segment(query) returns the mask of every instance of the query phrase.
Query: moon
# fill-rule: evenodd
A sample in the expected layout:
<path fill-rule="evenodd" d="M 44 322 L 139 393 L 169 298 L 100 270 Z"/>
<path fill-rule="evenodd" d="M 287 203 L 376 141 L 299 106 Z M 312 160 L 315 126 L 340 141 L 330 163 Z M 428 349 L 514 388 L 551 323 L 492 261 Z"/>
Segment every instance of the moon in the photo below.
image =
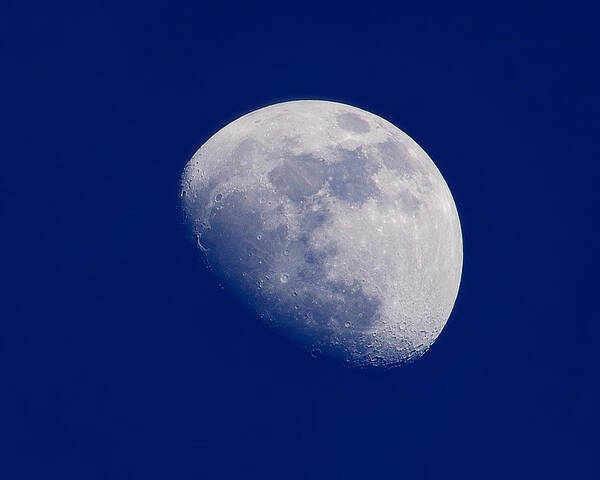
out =
<path fill-rule="evenodd" d="M 440 334 L 450 315 L 458 293 L 463 259 L 461 227 L 456 207 L 447 184 L 431 159 L 414 140 L 385 119 L 353 106 L 328 101 L 304 100 L 275 104 L 244 115 L 218 131 L 191 158 L 183 171 L 180 196 L 185 220 L 206 263 L 225 289 L 257 315 L 277 327 L 315 355 L 328 355 L 350 365 L 386 367 L 406 363 L 424 354 Z"/>

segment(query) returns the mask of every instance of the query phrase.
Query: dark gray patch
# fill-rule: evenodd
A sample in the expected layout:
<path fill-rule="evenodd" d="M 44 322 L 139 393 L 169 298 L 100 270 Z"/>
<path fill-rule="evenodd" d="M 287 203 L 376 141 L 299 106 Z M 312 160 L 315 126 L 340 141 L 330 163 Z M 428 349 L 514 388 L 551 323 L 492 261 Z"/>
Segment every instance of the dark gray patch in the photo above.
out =
<path fill-rule="evenodd" d="M 300 227 L 303 232 L 311 232 L 322 225 L 331 217 L 326 211 L 320 210 L 315 211 L 309 210 L 302 215 L 300 221 Z"/>
<path fill-rule="evenodd" d="M 213 174 L 211 179 L 218 183 L 224 182 L 235 176 L 240 175 L 245 176 L 247 173 L 257 162 L 261 164 L 265 162 L 272 163 L 276 163 L 278 159 L 267 147 L 264 143 L 251 137 L 246 137 L 237 144 L 230 155 L 220 159 L 219 169 Z"/>
<path fill-rule="evenodd" d="M 284 136 L 282 140 L 282 142 L 286 149 L 290 150 L 300 145 L 300 141 L 298 136 Z"/>
<path fill-rule="evenodd" d="M 308 249 L 306 253 L 305 259 L 307 267 L 311 270 L 315 271 L 317 270 L 321 270 L 327 258 L 326 252 L 320 250 L 314 249 Z M 316 273 L 318 274 L 322 273 L 317 271 Z"/>
<path fill-rule="evenodd" d="M 287 196 L 292 200 L 296 202 L 300 202 L 319 191 L 325 181 L 324 174 L 323 162 L 311 155 L 299 155 L 284 160 L 282 164 L 272 170 L 269 174 L 269 179 L 277 191 Z"/>
<path fill-rule="evenodd" d="M 411 176 L 420 170 L 413 158 L 410 155 L 406 146 L 400 143 L 391 140 L 377 144 L 376 146 L 382 158 L 383 162 L 386 167 L 395 171 L 403 175 Z"/>
<path fill-rule="evenodd" d="M 255 156 L 260 155 L 265 151 L 264 145 L 252 138 L 246 138 L 240 141 L 232 153 L 231 158 L 234 168 L 238 169 L 253 162 Z"/>
<path fill-rule="evenodd" d="M 397 198 L 401 202 L 403 210 L 409 212 L 415 212 L 421 206 L 421 201 L 416 197 L 408 191 L 406 191 L 399 194 Z"/>
<path fill-rule="evenodd" d="M 376 196 L 379 191 L 379 189 L 370 177 L 378 170 L 377 166 L 368 160 L 360 147 L 354 150 L 348 150 L 340 149 L 339 152 L 342 158 L 335 163 L 328 166 L 328 170 L 329 184 L 333 195 L 339 198 L 352 203 L 363 203 L 367 198 Z"/>
<path fill-rule="evenodd" d="M 337 116 L 337 120 L 339 127 L 357 133 L 367 133 L 370 129 L 369 123 L 362 118 L 358 115 L 354 113 L 344 113 Z"/>
<path fill-rule="evenodd" d="M 324 264 L 327 257 L 328 253 L 324 251 L 315 249 L 309 245 L 309 233 L 303 233 L 298 239 L 289 244 L 288 249 L 292 256 L 297 259 L 297 279 L 307 285 L 313 286 L 324 278 Z"/>

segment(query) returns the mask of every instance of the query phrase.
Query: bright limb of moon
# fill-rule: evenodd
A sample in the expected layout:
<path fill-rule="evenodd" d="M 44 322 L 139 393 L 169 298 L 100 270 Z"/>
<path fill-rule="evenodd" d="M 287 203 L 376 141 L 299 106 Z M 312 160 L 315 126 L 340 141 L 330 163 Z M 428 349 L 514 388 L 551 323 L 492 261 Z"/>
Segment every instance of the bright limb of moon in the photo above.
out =
<path fill-rule="evenodd" d="M 458 214 L 450 190 L 432 160 L 408 135 L 382 118 L 358 108 L 334 102 L 306 100 L 275 104 L 242 116 L 217 132 L 198 150 L 186 166 L 182 178 L 182 204 L 188 224 L 208 265 L 224 286 L 245 305 L 280 328 L 303 345 L 355 365 L 386 366 L 406 362 L 425 353 L 445 326 L 457 297 L 462 268 L 462 237 Z"/>

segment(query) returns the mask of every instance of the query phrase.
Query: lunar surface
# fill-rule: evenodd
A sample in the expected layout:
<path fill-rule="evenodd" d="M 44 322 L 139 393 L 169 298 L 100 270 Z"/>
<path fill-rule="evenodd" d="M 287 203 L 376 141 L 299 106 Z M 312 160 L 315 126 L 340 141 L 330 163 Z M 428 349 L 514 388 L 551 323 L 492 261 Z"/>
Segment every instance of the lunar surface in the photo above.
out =
<path fill-rule="evenodd" d="M 213 135 L 192 157 L 182 175 L 181 200 L 185 218 L 203 258 L 223 286 L 260 317 L 279 327 L 315 355 L 330 355 L 355 366 L 390 366 L 410 361 L 428 350 L 447 322 L 458 293 L 462 267 L 462 237 L 458 214 L 448 186 L 429 156 L 408 136 L 386 120 L 359 108 L 332 102 L 307 100 L 282 103 L 262 108 L 237 119 Z"/>

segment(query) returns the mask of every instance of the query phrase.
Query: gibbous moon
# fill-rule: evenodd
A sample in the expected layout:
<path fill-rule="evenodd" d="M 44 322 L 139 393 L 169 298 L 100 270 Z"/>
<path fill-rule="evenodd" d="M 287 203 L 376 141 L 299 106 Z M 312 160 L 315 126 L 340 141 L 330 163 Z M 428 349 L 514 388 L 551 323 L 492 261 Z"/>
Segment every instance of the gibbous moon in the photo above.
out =
<path fill-rule="evenodd" d="M 462 270 L 462 237 L 458 214 L 450 190 L 432 160 L 411 138 L 389 122 L 369 112 L 340 103 L 308 100 L 280 103 L 246 114 L 215 133 L 193 156 L 183 171 L 181 199 L 186 221 L 208 266 L 224 287 L 260 317 L 273 324 L 316 355 L 329 355 L 354 366 L 390 366 L 410 361 L 427 351 L 446 324 L 457 296 Z"/>

